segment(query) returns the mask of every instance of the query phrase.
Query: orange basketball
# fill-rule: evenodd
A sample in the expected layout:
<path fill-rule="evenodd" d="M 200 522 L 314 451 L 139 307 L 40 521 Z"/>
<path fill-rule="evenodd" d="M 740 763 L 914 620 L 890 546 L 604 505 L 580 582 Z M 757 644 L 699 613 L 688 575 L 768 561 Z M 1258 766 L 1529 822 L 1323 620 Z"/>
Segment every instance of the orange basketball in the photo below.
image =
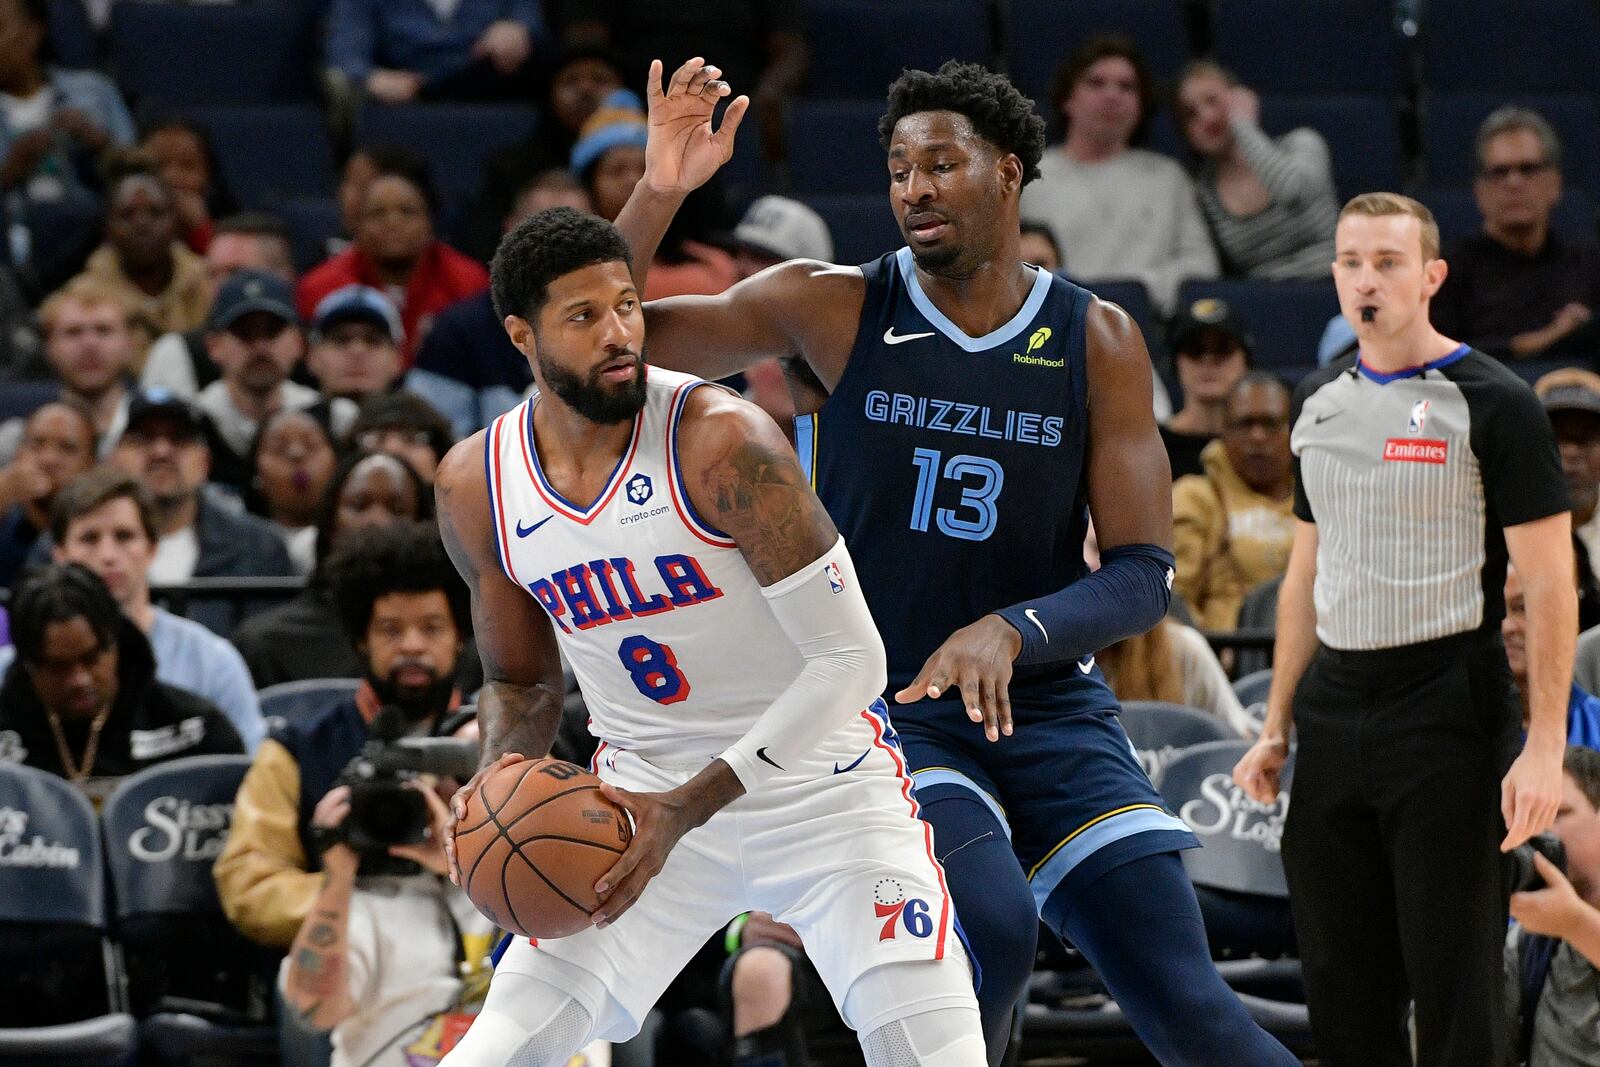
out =
<path fill-rule="evenodd" d="M 462 887 L 478 909 L 498 926 L 517 935 L 555 939 L 575 933 L 590 925 L 590 916 L 599 903 L 592 886 L 617 862 L 633 835 L 627 813 L 602 795 L 598 778 L 575 764 L 548 758 L 512 764 L 485 778 L 467 799 L 465 816 L 457 823 L 454 840 Z"/>

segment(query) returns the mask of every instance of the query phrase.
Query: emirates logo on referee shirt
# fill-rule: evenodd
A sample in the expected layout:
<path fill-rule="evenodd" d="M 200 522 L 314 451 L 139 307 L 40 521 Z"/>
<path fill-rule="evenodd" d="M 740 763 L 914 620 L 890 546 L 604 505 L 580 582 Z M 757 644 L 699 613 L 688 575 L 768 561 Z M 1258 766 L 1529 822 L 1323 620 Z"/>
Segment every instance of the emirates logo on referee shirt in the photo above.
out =
<path fill-rule="evenodd" d="M 1390 438 L 1385 441 L 1383 460 L 1387 462 L 1415 462 L 1444 465 L 1447 461 L 1448 455 L 1448 441 L 1436 439 L 1424 439 Z"/>

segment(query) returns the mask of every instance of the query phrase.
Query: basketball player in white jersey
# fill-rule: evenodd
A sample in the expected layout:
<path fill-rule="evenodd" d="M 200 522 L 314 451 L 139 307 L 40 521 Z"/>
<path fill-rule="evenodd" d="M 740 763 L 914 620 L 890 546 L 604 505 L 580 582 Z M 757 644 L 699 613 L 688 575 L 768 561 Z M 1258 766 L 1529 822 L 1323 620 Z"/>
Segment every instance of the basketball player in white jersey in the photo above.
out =
<path fill-rule="evenodd" d="M 550 209 L 525 222 L 504 239 L 493 265 L 493 296 L 513 343 L 530 359 L 539 392 L 452 450 L 436 483 L 443 539 L 469 587 L 487 682 L 478 703 L 485 757 L 498 766 L 547 752 L 561 713 L 559 645 L 579 678 L 601 744 L 595 763 L 609 794 L 633 814 L 637 836 L 596 888 L 603 900 L 588 929 L 558 940 L 516 939 L 499 964 L 483 1011 L 445 1063 L 449 1067 L 558 1067 L 591 1040 L 630 1038 L 660 993 L 710 935 L 743 910 L 764 910 L 795 927 L 872 1067 L 980 1067 L 986 1062 L 971 974 L 945 883 L 881 700 L 885 656 L 842 540 L 809 486 L 785 437 L 761 410 L 714 385 L 644 364 L 644 321 L 624 240 L 608 222 L 567 209 Z"/>

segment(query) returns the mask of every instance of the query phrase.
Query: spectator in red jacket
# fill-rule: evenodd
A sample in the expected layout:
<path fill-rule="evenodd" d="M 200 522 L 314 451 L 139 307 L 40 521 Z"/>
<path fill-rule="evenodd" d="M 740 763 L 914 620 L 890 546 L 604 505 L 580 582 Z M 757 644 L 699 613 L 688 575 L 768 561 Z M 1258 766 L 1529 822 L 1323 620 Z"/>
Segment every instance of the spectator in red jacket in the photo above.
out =
<path fill-rule="evenodd" d="M 408 369 L 434 315 L 454 302 L 488 289 L 488 273 L 481 264 L 441 242 L 435 235 L 434 220 L 440 203 L 425 161 L 420 156 L 389 153 L 388 165 L 368 184 L 363 197 L 352 246 L 313 269 L 299 283 L 297 298 L 303 318 L 312 319 L 319 302 L 333 291 L 356 283 L 384 291 L 400 309 L 405 338 L 401 356 Z"/>

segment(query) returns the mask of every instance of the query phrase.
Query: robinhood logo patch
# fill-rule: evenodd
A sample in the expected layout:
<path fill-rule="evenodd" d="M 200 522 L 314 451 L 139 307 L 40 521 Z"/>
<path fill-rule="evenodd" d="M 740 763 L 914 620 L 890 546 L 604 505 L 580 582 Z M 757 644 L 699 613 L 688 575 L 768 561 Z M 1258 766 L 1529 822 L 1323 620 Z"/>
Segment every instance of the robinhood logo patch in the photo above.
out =
<path fill-rule="evenodd" d="M 1030 336 L 1025 354 L 1013 354 L 1013 363 L 1050 368 L 1062 368 L 1065 364 L 1065 358 L 1049 359 L 1040 351 L 1052 336 L 1052 330 L 1048 327 L 1041 327 L 1033 332 Z"/>

